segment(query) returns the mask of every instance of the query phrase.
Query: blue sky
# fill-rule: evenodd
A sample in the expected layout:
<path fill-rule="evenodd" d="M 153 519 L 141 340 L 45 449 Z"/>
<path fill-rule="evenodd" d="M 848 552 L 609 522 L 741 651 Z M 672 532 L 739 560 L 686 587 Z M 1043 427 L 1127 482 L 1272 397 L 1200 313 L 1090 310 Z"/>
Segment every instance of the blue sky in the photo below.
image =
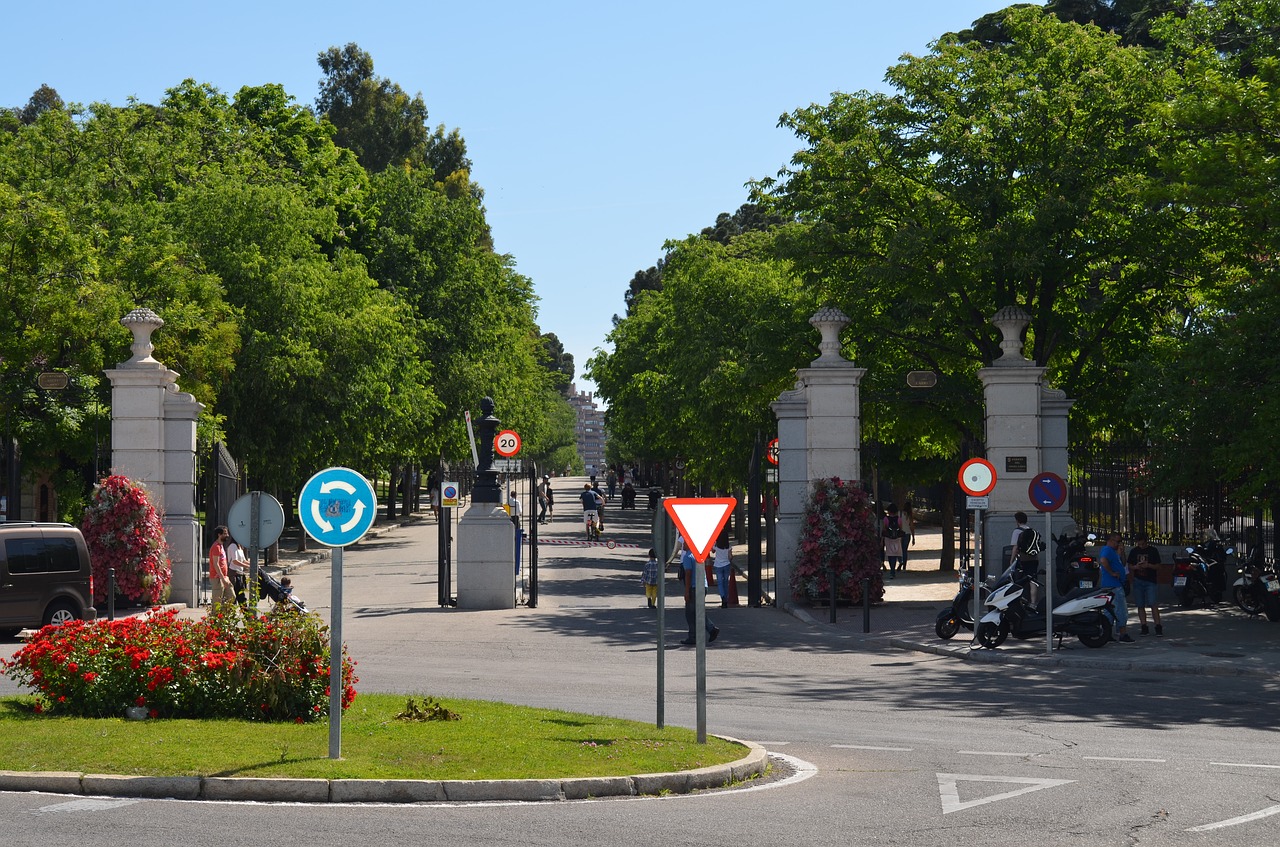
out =
<path fill-rule="evenodd" d="M 124 104 L 129 97 L 156 103 L 167 89 L 190 77 L 233 95 L 243 85 L 279 83 L 301 103 L 313 104 L 321 73 L 315 58 L 325 48 L 354 41 L 373 56 L 377 73 L 424 97 L 432 123 L 460 129 L 475 167 L 472 176 L 483 188 L 495 242 L 536 285 L 542 331 L 556 333 L 581 369 L 596 348 L 603 347 L 632 275 L 659 260 L 664 242 L 699 230 L 746 201 L 746 181 L 776 173 L 799 147 L 795 137 L 776 126 L 779 115 L 812 103 L 826 103 L 833 91 L 882 90 L 884 71 L 904 53 L 922 54 L 940 34 L 966 27 L 977 17 L 1010 4 L 996 0 L 811 0 L 807 2 L 651 2 L 631 4 L 572 2 L 269 2 L 111 2 L 6 3 L 4 48 L 0 53 L 0 105 L 22 106 L 41 83 L 52 85 L 67 102 Z"/>

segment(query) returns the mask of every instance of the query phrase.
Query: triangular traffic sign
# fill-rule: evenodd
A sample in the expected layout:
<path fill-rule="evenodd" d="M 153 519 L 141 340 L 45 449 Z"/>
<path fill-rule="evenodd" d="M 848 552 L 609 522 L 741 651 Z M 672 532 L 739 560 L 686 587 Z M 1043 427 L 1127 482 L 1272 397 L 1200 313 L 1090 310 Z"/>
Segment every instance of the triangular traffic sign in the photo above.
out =
<path fill-rule="evenodd" d="M 943 814 L 954 812 L 980 805 L 1010 798 L 1043 789 L 1068 784 L 1074 780 L 955 774 L 938 773 L 937 776 L 941 799 Z M 958 781 L 973 781 L 1022 784 L 1026 786 L 1015 790 L 961 802 L 957 785 Z"/>
<path fill-rule="evenodd" d="M 737 504 L 736 498 L 672 498 L 664 500 L 664 507 L 679 531 L 697 562 L 702 563 L 710 552 L 714 542 Z"/>

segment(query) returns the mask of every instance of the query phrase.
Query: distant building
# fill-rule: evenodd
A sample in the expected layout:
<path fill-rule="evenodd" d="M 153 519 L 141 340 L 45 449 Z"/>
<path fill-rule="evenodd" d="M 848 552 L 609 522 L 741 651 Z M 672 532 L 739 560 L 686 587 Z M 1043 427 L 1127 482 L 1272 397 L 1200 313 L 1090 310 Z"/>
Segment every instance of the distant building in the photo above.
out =
<path fill-rule="evenodd" d="M 605 470 L 605 449 L 604 412 L 596 406 L 592 392 L 580 392 L 572 384 L 568 400 L 577 413 L 576 436 L 577 451 L 586 468 L 588 475 L 595 474 L 603 477 Z"/>

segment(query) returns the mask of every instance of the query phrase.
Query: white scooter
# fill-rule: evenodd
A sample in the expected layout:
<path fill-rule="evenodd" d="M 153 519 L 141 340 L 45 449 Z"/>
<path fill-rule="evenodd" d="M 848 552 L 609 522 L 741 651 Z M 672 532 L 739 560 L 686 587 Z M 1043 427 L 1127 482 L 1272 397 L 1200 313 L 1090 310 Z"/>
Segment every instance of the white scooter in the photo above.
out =
<path fill-rule="evenodd" d="M 976 632 L 977 641 L 985 648 L 995 649 L 1010 636 L 1022 640 L 1044 637 L 1047 630 L 1044 614 L 1045 601 L 1043 597 L 1034 606 L 1025 598 L 1026 582 L 1014 581 L 999 587 L 985 600 L 990 611 L 982 617 Z M 1057 599 L 1059 604 L 1053 607 L 1053 634 L 1057 637 L 1059 648 L 1064 637 L 1074 635 L 1089 648 L 1101 648 L 1112 639 L 1115 617 L 1111 594 L 1118 589 L 1105 588 L 1101 589 L 1079 589 Z"/>

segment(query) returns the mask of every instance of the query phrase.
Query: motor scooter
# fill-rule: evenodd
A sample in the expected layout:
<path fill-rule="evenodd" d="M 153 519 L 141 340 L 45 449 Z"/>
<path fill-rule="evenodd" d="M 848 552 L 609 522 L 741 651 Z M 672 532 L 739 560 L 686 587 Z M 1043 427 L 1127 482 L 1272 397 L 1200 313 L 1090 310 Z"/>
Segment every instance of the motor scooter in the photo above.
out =
<path fill-rule="evenodd" d="M 1280 581 L 1274 568 L 1265 564 L 1262 558 L 1262 548 L 1256 544 L 1240 566 L 1240 574 L 1233 586 L 1233 600 L 1242 610 L 1251 615 L 1260 615 L 1268 612 L 1268 618 L 1274 621 L 1280 616 L 1272 617 L 1268 611 L 1270 607 L 1280 613 Z M 1273 595 L 1277 598 L 1277 602 L 1270 602 Z"/>
<path fill-rule="evenodd" d="M 949 607 L 939 612 L 935 625 L 935 633 L 940 639 L 948 640 L 955 636 L 961 627 L 972 631 L 974 627 L 973 618 L 973 596 L 974 586 L 972 568 L 966 568 L 961 571 L 958 591 Z M 979 583 L 980 599 L 984 602 L 989 590 L 985 583 Z"/>
<path fill-rule="evenodd" d="M 1097 559 L 1087 547 L 1097 541 L 1097 535 L 1093 533 L 1078 533 L 1071 535 L 1065 532 L 1055 538 L 1055 585 L 1064 592 L 1078 588 L 1091 589 L 1098 585 L 1099 575 L 1099 564 Z"/>
<path fill-rule="evenodd" d="M 1175 593 L 1184 608 L 1207 607 L 1221 602 L 1226 589 L 1225 560 L 1235 549 L 1224 547 L 1216 532 L 1211 531 L 1209 537 L 1203 545 L 1185 548 L 1187 558 L 1176 560 L 1173 575 L 1173 582 Z"/>
<path fill-rule="evenodd" d="M 976 633 L 977 641 L 986 649 L 996 649 L 1010 636 L 1022 640 L 1045 636 L 1047 629 L 1045 615 L 1046 605 L 1052 609 L 1052 631 L 1060 647 L 1064 638 L 1069 635 L 1076 637 L 1089 648 L 1101 648 L 1113 639 L 1115 616 L 1112 597 L 1114 589 L 1078 589 L 1056 597 L 1051 607 L 1043 596 L 1034 606 L 1024 596 L 1031 580 L 1017 580 L 994 590 L 985 603 L 991 609 L 980 620 Z"/>

